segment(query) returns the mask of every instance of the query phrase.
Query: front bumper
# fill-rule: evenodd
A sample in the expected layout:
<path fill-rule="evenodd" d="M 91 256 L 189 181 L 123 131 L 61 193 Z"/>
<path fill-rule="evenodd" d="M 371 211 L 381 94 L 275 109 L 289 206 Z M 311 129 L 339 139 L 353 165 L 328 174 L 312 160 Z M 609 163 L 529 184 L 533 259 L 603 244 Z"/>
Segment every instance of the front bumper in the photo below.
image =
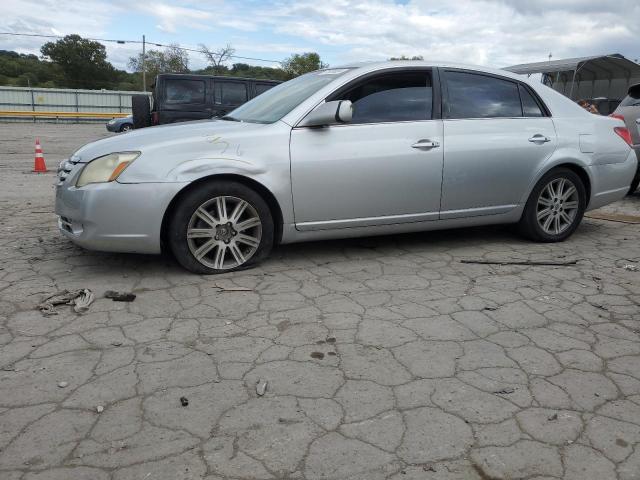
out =
<path fill-rule="evenodd" d="M 74 187 L 75 181 L 83 165 L 78 164 L 66 179 L 58 184 L 56 191 L 55 213 L 59 216 L 58 225 L 61 233 L 80 246 L 92 250 L 140 253 L 160 253 L 160 235 L 163 216 L 172 199 L 188 183 L 151 183 L 125 184 L 116 182 L 93 184 L 78 188 Z"/>
<path fill-rule="evenodd" d="M 111 132 L 118 132 L 120 127 L 120 125 L 118 124 L 111 124 L 107 123 L 106 125 L 106 129 Z"/>

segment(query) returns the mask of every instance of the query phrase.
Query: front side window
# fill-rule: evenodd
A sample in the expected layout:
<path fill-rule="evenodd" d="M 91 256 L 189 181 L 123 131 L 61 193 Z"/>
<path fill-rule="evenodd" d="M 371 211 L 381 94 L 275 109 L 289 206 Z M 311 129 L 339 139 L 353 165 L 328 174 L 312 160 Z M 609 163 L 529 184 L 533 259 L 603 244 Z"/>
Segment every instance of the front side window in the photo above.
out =
<path fill-rule="evenodd" d="M 233 82 L 215 81 L 215 103 L 223 105 L 238 105 L 247 101 L 247 87 L 245 83 Z"/>
<path fill-rule="evenodd" d="M 523 117 L 522 108 L 517 83 L 510 81 L 479 74 L 454 71 L 448 71 L 445 75 L 448 93 L 448 100 L 447 104 L 448 118 L 455 119 L 474 118 Z"/>
<path fill-rule="evenodd" d="M 339 95 L 339 100 L 350 100 L 353 105 L 353 115 L 351 124 L 430 120 L 432 118 L 433 102 L 433 90 L 430 72 L 425 71 L 419 72 L 402 72 L 380 75 L 360 83 L 343 94 Z"/>
<path fill-rule="evenodd" d="M 205 103 L 205 81 L 199 80 L 167 79 L 165 82 L 165 102 L 169 104 L 201 104 Z"/>

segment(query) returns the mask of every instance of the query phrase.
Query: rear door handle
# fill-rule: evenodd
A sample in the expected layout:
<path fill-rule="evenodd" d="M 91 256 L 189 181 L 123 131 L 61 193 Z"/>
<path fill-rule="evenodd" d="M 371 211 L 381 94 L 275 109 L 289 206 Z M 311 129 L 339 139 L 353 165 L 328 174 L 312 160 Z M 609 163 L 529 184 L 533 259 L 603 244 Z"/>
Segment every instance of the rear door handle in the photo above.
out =
<path fill-rule="evenodd" d="M 529 142 L 536 143 L 546 143 L 551 141 L 551 139 L 550 138 L 540 134 L 536 134 L 528 139 Z"/>
<path fill-rule="evenodd" d="M 432 141 L 427 139 L 422 139 L 411 145 L 412 148 L 421 149 L 427 149 L 436 148 L 440 146 L 440 143 L 436 141 Z"/>

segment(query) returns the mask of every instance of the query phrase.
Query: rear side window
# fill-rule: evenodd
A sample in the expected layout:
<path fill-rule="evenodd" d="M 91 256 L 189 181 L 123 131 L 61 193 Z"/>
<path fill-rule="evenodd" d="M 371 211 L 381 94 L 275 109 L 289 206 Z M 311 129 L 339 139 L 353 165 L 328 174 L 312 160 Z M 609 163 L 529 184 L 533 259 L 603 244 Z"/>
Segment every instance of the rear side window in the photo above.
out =
<path fill-rule="evenodd" d="M 489 76 L 471 73 L 448 71 L 445 75 L 448 92 L 448 118 L 458 119 L 470 118 L 522 117 L 522 109 L 517 83 Z"/>
<path fill-rule="evenodd" d="M 544 114 L 539 105 L 530 92 L 523 85 L 518 85 L 519 90 L 522 103 L 522 110 L 523 116 L 528 117 L 543 117 Z"/>
<path fill-rule="evenodd" d="M 270 84 L 255 84 L 255 90 L 256 96 L 261 94 L 274 87 L 276 85 Z"/>
<path fill-rule="evenodd" d="M 623 99 L 619 106 L 623 107 L 636 106 L 640 106 L 640 85 L 631 88 L 628 96 Z"/>
<path fill-rule="evenodd" d="M 362 83 L 340 96 L 344 100 L 350 100 L 353 104 L 353 116 L 350 124 L 429 120 L 432 116 L 433 91 L 430 72 L 414 72 L 387 74 L 375 77 Z"/>
<path fill-rule="evenodd" d="M 239 105 L 245 103 L 247 100 L 247 87 L 246 83 L 234 82 L 215 81 L 215 103 L 223 105 Z"/>
<path fill-rule="evenodd" d="M 201 104 L 205 103 L 205 81 L 199 80 L 167 79 L 165 82 L 165 102 L 168 104 Z"/>

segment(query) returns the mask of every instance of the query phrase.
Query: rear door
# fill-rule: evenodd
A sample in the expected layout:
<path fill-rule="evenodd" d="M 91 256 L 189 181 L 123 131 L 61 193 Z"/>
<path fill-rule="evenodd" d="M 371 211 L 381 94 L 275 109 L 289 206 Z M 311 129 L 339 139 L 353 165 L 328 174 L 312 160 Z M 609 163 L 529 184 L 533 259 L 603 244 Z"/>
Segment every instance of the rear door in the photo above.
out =
<path fill-rule="evenodd" d="M 240 80 L 224 80 L 214 79 L 214 116 L 222 116 L 246 102 L 249 99 L 248 82 Z"/>
<path fill-rule="evenodd" d="M 211 117 L 211 111 L 210 98 L 211 94 L 210 87 L 210 80 L 206 78 L 166 78 L 161 82 L 162 96 L 162 100 L 159 106 L 160 123 L 170 123 L 181 121 L 202 119 Z"/>
<path fill-rule="evenodd" d="M 448 69 L 443 71 L 443 89 L 444 161 L 441 212 L 441 219 L 505 213 L 517 206 L 535 174 L 555 149 L 557 142 L 554 125 L 545 108 L 530 87 L 511 79 L 467 70 Z"/>

